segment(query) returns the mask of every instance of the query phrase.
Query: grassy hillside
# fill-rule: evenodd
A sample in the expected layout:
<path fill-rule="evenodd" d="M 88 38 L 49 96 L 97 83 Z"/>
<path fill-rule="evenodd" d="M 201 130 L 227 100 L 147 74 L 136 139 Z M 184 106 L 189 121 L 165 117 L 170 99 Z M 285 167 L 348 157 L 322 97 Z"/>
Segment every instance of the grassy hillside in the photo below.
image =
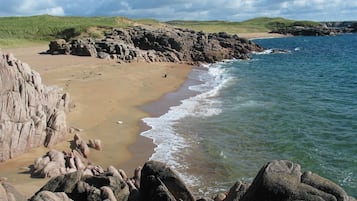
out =
<path fill-rule="evenodd" d="M 233 34 L 246 33 L 267 32 L 271 31 L 276 28 L 281 26 L 302 25 L 317 25 L 317 22 L 303 21 L 298 21 L 290 20 L 282 18 L 274 18 L 263 17 L 259 18 L 255 18 L 241 22 L 217 21 L 170 21 L 167 22 L 168 24 L 180 27 L 192 29 L 197 31 L 214 32 L 221 32 L 221 31 Z"/>
<path fill-rule="evenodd" d="M 133 20 L 123 17 L 59 17 L 47 15 L 39 15 L 41 16 L 21 17 L 0 17 L 0 47 L 9 47 L 29 45 L 36 43 L 47 42 L 52 39 L 59 38 L 67 39 L 80 36 L 102 37 L 105 31 L 114 27 L 126 27 L 138 24 L 144 24 L 157 25 L 160 23 L 155 20 L 145 19 Z"/>
<path fill-rule="evenodd" d="M 165 24 L 153 19 L 139 19 L 133 20 L 123 17 L 59 17 L 47 15 L 39 15 L 41 16 L 21 17 L 0 17 L 0 47 L 4 48 L 9 47 L 24 46 L 42 43 L 48 43 L 49 40 L 60 38 L 68 39 L 80 36 L 101 37 L 105 31 L 114 27 L 122 27 L 122 28 L 139 24 L 145 24 L 153 26 L 161 26 Z M 213 32 L 226 32 L 234 34 L 260 32 L 267 32 L 280 26 L 287 26 L 295 23 L 306 24 L 312 23 L 314 22 L 294 21 L 281 18 L 255 18 L 255 19 L 239 22 L 217 21 L 172 21 L 166 22 L 167 24 L 198 31 Z"/>

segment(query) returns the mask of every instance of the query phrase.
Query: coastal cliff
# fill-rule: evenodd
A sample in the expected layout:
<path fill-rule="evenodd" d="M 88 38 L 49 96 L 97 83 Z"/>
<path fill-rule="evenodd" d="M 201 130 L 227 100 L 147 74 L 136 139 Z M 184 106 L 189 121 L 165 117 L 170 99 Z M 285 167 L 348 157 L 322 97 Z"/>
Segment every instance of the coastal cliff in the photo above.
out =
<path fill-rule="evenodd" d="M 83 56 L 89 56 L 98 57 L 104 59 L 111 59 L 120 62 L 128 63 L 137 61 L 152 62 L 169 62 L 195 64 L 202 62 L 205 63 L 212 63 L 217 61 L 221 61 L 225 59 L 249 59 L 248 54 L 254 51 L 259 52 L 264 50 L 263 48 L 249 40 L 241 38 L 236 35 L 231 35 L 224 32 L 216 33 L 207 33 L 167 26 L 158 28 L 150 26 L 145 26 L 141 25 L 125 29 L 114 29 L 106 34 L 105 38 L 97 40 L 90 38 L 75 39 L 67 42 L 62 39 L 50 42 L 48 53 L 53 54 L 69 54 Z"/>
<path fill-rule="evenodd" d="M 32 148 L 44 145 L 47 147 L 53 145 L 62 139 L 67 132 L 66 117 L 65 112 L 69 110 L 69 96 L 67 93 L 63 94 L 59 88 L 46 86 L 42 83 L 40 75 L 30 68 L 28 64 L 24 63 L 17 59 L 11 54 L 5 54 L 0 51 L 0 162 L 17 156 L 27 151 Z"/>

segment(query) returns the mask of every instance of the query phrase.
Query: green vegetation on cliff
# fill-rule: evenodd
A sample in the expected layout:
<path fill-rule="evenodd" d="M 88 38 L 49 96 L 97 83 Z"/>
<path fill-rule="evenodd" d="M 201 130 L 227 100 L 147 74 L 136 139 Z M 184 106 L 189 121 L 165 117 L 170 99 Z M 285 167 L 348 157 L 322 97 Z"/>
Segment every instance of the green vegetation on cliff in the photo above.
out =
<path fill-rule="evenodd" d="M 12 47 L 20 45 L 29 45 L 36 43 L 42 42 L 57 38 L 62 38 L 67 39 L 80 36 L 84 36 L 99 37 L 103 36 L 104 31 L 112 28 L 113 27 L 126 27 L 134 25 L 136 23 L 142 23 L 153 24 L 155 20 L 140 20 L 136 21 L 123 17 L 62 17 L 46 15 L 39 15 L 41 16 L 19 17 L 0 17 L 0 47 Z"/>

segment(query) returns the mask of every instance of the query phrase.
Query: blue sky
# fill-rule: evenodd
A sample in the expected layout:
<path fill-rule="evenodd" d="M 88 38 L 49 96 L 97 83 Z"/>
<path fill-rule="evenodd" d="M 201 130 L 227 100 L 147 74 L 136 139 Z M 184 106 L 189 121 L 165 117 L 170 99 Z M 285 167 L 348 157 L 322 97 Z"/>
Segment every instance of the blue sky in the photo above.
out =
<path fill-rule="evenodd" d="M 45 14 L 64 16 L 125 16 L 131 18 L 152 18 L 164 21 L 176 19 L 187 20 L 217 20 L 240 21 L 257 17 L 267 16 L 270 17 L 283 17 L 291 19 L 300 20 L 330 21 L 357 20 L 357 0 L 170 0 L 71 0 L 0 0 L 0 16 L 25 16 Z"/>

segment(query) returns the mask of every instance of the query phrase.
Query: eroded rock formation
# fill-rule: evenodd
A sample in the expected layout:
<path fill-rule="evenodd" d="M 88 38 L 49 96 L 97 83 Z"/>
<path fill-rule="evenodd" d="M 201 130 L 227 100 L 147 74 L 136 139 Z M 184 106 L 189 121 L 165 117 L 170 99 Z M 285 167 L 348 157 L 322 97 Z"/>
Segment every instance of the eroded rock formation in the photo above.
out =
<path fill-rule="evenodd" d="M 24 63 L 17 59 L 11 54 L 5 54 L 0 51 L 0 162 L 14 157 L 32 148 L 37 147 L 42 145 L 46 146 L 50 146 L 61 140 L 67 132 L 66 117 L 65 112 L 69 110 L 69 94 L 63 94 L 59 88 L 46 86 L 42 83 L 40 75 L 36 71 L 32 70 L 28 64 Z"/>
<path fill-rule="evenodd" d="M 74 55 L 98 57 L 104 59 L 112 59 L 121 62 L 131 62 L 135 61 L 154 62 L 165 62 L 188 63 L 193 64 L 201 62 L 210 63 L 227 59 L 247 59 L 250 52 L 254 51 L 258 52 L 263 51 L 263 48 L 248 40 L 240 38 L 236 35 L 231 35 L 223 32 L 219 33 L 211 33 L 197 32 L 190 30 L 177 28 L 168 26 L 164 27 L 137 26 L 126 29 L 114 29 L 106 34 L 106 38 L 99 40 L 95 40 L 90 38 L 84 39 L 76 39 L 71 41 L 64 45 L 62 40 L 52 41 L 48 52 L 52 54 L 69 53 Z"/>

